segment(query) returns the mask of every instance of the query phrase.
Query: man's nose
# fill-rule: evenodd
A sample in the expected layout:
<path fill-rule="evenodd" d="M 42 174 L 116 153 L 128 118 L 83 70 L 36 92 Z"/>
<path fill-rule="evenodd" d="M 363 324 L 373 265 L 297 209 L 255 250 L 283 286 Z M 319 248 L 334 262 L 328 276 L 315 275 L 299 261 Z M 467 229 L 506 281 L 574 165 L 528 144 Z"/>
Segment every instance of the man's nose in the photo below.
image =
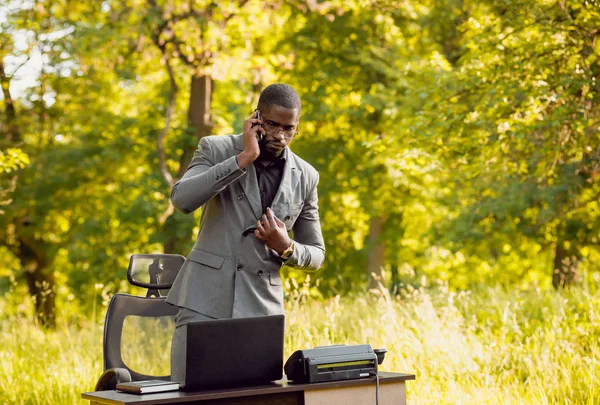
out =
<path fill-rule="evenodd" d="M 276 130 L 275 134 L 273 136 L 278 139 L 281 140 L 285 139 L 283 129 L 278 127 Z"/>

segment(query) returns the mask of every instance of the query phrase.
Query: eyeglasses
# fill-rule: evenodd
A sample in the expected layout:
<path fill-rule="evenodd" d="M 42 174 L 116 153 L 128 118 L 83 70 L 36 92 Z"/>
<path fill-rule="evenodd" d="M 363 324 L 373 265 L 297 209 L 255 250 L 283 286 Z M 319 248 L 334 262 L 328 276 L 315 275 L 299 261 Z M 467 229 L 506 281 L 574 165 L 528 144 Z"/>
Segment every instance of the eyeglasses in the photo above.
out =
<path fill-rule="evenodd" d="M 279 123 L 267 119 L 263 116 L 262 118 L 264 131 L 273 136 L 279 134 L 279 132 L 282 132 L 285 138 L 289 140 L 293 139 L 298 133 L 298 125 L 283 125 Z"/>

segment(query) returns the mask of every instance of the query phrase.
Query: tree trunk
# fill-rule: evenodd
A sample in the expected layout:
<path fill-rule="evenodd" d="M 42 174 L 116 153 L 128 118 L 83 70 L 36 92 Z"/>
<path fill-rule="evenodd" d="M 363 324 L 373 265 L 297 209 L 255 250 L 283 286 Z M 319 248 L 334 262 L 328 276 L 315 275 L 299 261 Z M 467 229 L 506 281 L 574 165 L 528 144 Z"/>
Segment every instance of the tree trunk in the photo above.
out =
<path fill-rule="evenodd" d="M 578 267 L 581 257 L 577 249 L 572 247 L 568 249 L 564 246 L 566 241 L 563 238 L 559 237 L 556 245 L 554 262 L 553 267 L 552 284 L 555 289 L 566 287 L 576 280 Z"/>
<path fill-rule="evenodd" d="M 181 156 L 178 177 L 179 179 L 184 174 L 187 168 L 200 139 L 211 134 L 213 126 L 211 116 L 211 106 L 213 82 L 211 77 L 206 75 L 194 75 L 191 80 L 189 105 L 188 110 L 188 132 L 191 136 Z"/>
<path fill-rule="evenodd" d="M 369 252 L 368 253 L 368 280 L 369 278 L 368 288 L 370 289 L 378 287 L 378 282 L 382 281 L 382 268 L 384 264 L 384 242 L 382 238 L 382 234 L 385 221 L 382 217 L 376 216 L 371 219 L 369 228 L 368 245 Z"/>
<path fill-rule="evenodd" d="M 36 317 L 39 324 L 45 327 L 52 328 L 56 327 L 55 300 L 55 278 L 49 268 L 47 259 L 41 252 L 39 243 L 35 249 L 30 247 L 23 239 L 19 239 L 19 244 L 18 257 L 22 266 L 25 270 L 25 276 L 30 294 L 32 298 Z"/>
<path fill-rule="evenodd" d="M 13 250 L 25 271 L 25 276 L 29 292 L 32 298 L 36 317 L 39 324 L 45 327 L 53 328 L 56 324 L 55 303 L 55 279 L 48 265 L 48 258 L 43 249 L 42 243 L 36 240 L 30 240 L 26 237 L 18 236 L 18 245 L 13 246 Z M 17 145 L 22 141 L 20 129 L 17 120 L 17 114 L 13 98 L 10 92 L 10 77 L 6 75 L 3 58 L 0 58 L 0 82 L 5 104 L 6 128 L 1 128 L 6 131 L 5 142 L 9 145 Z M 19 228 L 24 220 L 23 216 L 15 228 Z"/>
<path fill-rule="evenodd" d="M 2 58 L 0 58 L 0 83 L 2 90 L 5 103 L 6 131 L 6 141 L 9 143 L 18 143 L 22 140 L 17 122 L 16 108 L 15 110 L 14 101 L 10 92 L 10 78 L 5 73 L 4 66 L 4 62 Z"/>
<path fill-rule="evenodd" d="M 192 158 L 200 139 L 211 134 L 213 126 L 211 115 L 211 106 L 213 81 L 210 76 L 197 74 L 191 77 L 190 95 L 188 113 L 188 141 L 180 158 L 180 164 L 177 177 L 181 178 L 185 172 Z M 166 219 L 164 229 L 168 236 L 164 244 L 164 253 L 174 253 L 185 254 L 189 251 L 192 238 L 194 224 L 193 217 L 184 215 L 176 211 Z"/>
<path fill-rule="evenodd" d="M 434 12 L 431 16 L 436 19 L 435 26 L 440 27 L 433 30 L 433 34 L 437 41 L 441 46 L 442 51 L 446 59 L 451 65 L 456 67 L 464 51 L 464 45 L 463 33 L 461 29 L 462 24 L 469 18 L 468 10 L 465 8 L 463 0 L 449 0 L 451 1 L 438 3 L 439 9 L 434 8 Z"/>
<path fill-rule="evenodd" d="M 30 294 L 33 300 L 35 315 L 39 324 L 48 328 L 53 328 L 56 326 L 55 301 L 55 280 L 53 274 L 48 272 L 46 267 L 42 267 L 38 262 L 31 262 L 26 268 L 26 279 Z"/>

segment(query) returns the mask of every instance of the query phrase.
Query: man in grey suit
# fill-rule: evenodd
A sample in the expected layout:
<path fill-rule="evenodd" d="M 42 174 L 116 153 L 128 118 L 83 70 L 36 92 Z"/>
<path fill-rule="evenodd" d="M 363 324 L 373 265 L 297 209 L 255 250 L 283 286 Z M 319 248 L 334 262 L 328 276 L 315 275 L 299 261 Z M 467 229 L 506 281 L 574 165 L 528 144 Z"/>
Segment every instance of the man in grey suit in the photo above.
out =
<path fill-rule="evenodd" d="M 172 380 L 182 382 L 185 378 L 185 326 L 188 322 L 208 319 L 283 314 L 283 289 L 279 271 L 282 265 L 307 270 L 318 270 L 324 261 L 324 243 L 319 222 L 317 188 L 319 176 L 314 168 L 291 151 L 288 146 L 297 133 L 301 104 L 298 94 L 292 87 L 284 84 L 274 84 L 265 88 L 260 96 L 257 109 L 251 117 L 245 120 L 242 135 L 212 136 L 202 138 L 186 173 L 172 188 L 171 201 L 176 208 L 186 214 L 202 208 L 199 234 L 167 297 L 167 302 L 180 307 L 172 344 L 171 366 Z"/>

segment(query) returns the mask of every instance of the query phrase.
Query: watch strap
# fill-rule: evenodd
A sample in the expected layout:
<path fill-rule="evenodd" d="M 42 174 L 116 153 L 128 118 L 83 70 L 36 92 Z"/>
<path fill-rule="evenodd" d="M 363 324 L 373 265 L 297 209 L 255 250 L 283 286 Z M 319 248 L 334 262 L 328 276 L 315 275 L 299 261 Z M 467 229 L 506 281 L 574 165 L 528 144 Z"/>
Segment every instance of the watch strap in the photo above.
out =
<path fill-rule="evenodd" d="M 282 260 L 286 260 L 293 254 L 294 248 L 294 243 L 295 242 L 291 241 L 290 246 L 284 250 L 280 256 L 280 257 Z"/>

